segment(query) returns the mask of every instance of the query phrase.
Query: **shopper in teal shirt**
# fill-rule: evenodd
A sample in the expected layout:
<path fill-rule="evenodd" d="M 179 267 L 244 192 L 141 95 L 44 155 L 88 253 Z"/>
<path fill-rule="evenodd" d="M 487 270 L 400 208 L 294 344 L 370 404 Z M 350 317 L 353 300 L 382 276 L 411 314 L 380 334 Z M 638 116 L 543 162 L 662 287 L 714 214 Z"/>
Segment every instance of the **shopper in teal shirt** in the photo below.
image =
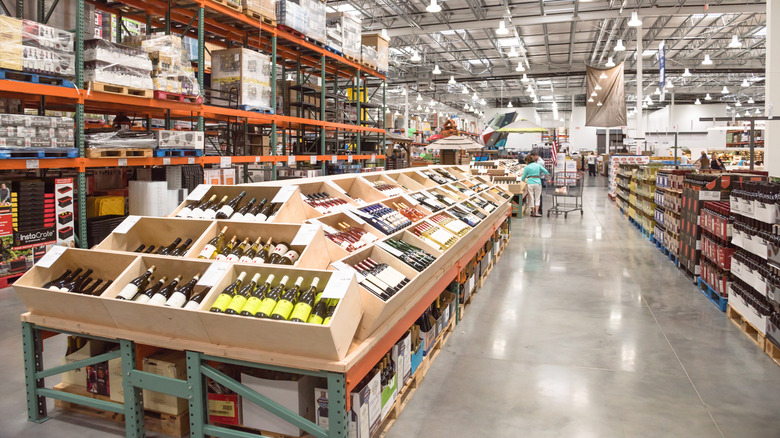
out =
<path fill-rule="evenodd" d="M 539 211 L 542 189 L 541 175 L 544 174 L 548 175 L 549 173 L 544 167 L 537 163 L 538 155 L 532 154 L 525 159 L 527 164 L 523 171 L 521 179 L 523 181 L 527 181 L 527 185 L 529 193 L 529 199 L 531 204 L 532 210 L 531 216 L 536 217 L 542 217 L 541 212 Z"/>

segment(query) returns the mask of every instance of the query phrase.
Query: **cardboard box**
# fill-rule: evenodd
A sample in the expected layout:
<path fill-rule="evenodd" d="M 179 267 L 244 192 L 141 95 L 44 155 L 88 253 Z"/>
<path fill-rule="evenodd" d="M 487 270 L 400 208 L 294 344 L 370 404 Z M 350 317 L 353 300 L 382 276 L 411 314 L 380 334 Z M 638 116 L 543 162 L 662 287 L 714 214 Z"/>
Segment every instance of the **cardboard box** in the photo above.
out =
<path fill-rule="evenodd" d="M 187 378 L 186 369 L 186 358 L 183 352 L 169 351 L 163 351 L 144 358 L 143 363 L 143 371 L 166 377 L 184 380 Z M 173 415 L 178 415 L 188 410 L 188 400 L 165 394 L 144 389 L 143 392 L 144 408 L 153 411 Z"/>
<path fill-rule="evenodd" d="M 236 168 L 231 168 L 229 169 L 221 169 L 221 185 L 236 185 Z"/>
<path fill-rule="evenodd" d="M 385 419 L 389 413 L 397 397 L 398 393 L 398 384 L 397 373 L 395 373 L 389 383 L 386 387 L 382 389 L 381 402 L 382 406 L 381 411 L 381 420 Z"/>
<path fill-rule="evenodd" d="M 80 349 L 66 356 L 62 360 L 62 364 L 66 365 L 93 357 L 97 355 L 105 353 L 111 344 L 103 341 L 95 340 L 88 340 L 86 344 Z M 86 387 L 87 383 L 87 374 L 85 368 L 80 368 L 66 372 L 62 374 L 62 382 L 72 385 L 76 385 Z"/>
<path fill-rule="evenodd" d="M 366 386 L 368 391 L 366 395 L 368 406 L 369 436 L 372 436 L 380 426 L 382 417 L 381 416 L 382 409 L 381 384 L 381 379 L 379 374 L 377 371 L 372 378 L 368 382 Z"/>
<path fill-rule="evenodd" d="M 398 371 L 401 376 L 399 379 L 400 383 L 398 387 L 402 388 L 406 386 L 411 379 L 412 374 L 411 369 L 412 356 L 411 345 L 411 333 L 407 332 L 397 345 L 399 346 L 398 351 L 398 361 L 396 362 Z"/>
<path fill-rule="evenodd" d="M 110 393 L 110 388 L 108 364 L 106 361 L 92 365 L 88 365 L 85 370 L 87 379 L 86 382 L 87 392 L 108 397 Z"/>
<path fill-rule="evenodd" d="M 208 403 L 209 423 L 217 423 L 238 426 L 242 424 L 242 419 L 241 398 L 236 394 L 225 394 L 207 393 Z"/>
<path fill-rule="evenodd" d="M 315 388 L 314 392 L 315 414 L 315 423 L 327 430 L 329 427 L 329 417 L 328 408 L 329 404 L 327 388 Z"/>
<path fill-rule="evenodd" d="M 411 359 L 411 375 L 413 376 L 420 366 L 424 357 L 424 349 L 422 344 L 420 344 L 416 351 L 412 352 Z"/>
<path fill-rule="evenodd" d="M 218 185 L 221 184 L 222 174 L 221 169 L 204 169 L 204 184 Z"/>
<path fill-rule="evenodd" d="M 315 383 L 315 378 L 311 376 L 299 376 L 297 380 L 271 380 L 257 377 L 246 374 L 241 374 L 241 383 L 311 421 L 315 421 L 315 412 L 314 401 L 310 395 L 314 393 Z M 246 402 L 242 404 L 243 425 L 250 428 L 293 436 L 300 436 L 305 432 L 254 404 Z"/>

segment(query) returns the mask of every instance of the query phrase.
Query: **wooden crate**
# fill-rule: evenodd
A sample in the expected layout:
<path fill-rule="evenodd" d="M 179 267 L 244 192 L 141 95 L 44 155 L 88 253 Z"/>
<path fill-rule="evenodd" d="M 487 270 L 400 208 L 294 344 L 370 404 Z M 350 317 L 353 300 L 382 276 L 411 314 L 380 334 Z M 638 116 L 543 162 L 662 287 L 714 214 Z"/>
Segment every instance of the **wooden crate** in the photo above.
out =
<path fill-rule="evenodd" d="M 280 186 L 275 186 L 255 184 L 243 184 L 241 185 L 205 185 L 209 188 L 204 192 L 200 191 L 196 188 L 192 193 L 197 193 L 192 197 L 187 199 L 167 217 L 176 217 L 176 214 L 184 207 L 194 204 L 203 199 L 207 199 L 212 195 L 217 195 L 217 200 L 226 195 L 230 198 L 229 199 L 239 195 L 243 190 L 247 192 L 240 205 L 242 205 L 254 197 L 259 202 L 264 198 L 270 203 L 283 187 L 290 186 L 288 194 L 290 195 L 279 210 L 273 222 L 280 223 L 301 223 L 306 220 L 306 215 L 303 201 L 301 200 L 300 191 L 297 187 L 291 184 Z"/>
<path fill-rule="evenodd" d="M 99 244 L 94 249 L 113 251 L 132 252 L 142 244 L 147 246 L 169 245 L 177 238 L 182 238 L 182 243 L 189 238 L 194 239 L 188 252 L 199 251 L 201 247 L 196 246 L 200 239 L 213 225 L 213 221 L 176 218 L 141 217 L 124 233 L 116 231 L 125 231 L 120 228 L 116 229 Z"/>
<path fill-rule="evenodd" d="M 388 197 L 383 193 L 376 189 L 365 179 L 361 176 L 355 176 L 353 177 L 344 178 L 332 181 L 332 184 L 336 189 L 341 191 L 353 200 L 359 205 L 366 205 L 386 199 Z"/>

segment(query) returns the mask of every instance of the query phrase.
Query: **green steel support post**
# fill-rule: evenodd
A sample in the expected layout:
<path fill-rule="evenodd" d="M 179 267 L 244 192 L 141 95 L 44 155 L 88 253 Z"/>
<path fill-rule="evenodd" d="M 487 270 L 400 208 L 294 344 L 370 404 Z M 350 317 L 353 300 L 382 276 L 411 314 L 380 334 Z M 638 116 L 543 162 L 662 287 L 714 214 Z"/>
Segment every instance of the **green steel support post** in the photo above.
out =
<path fill-rule="evenodd" d="M 271 79 L 271 105 L 275 114 L 277 109 L 277 73 L 276 69 L 277 65 L 277 38 L 275 35 L 271 37 L 272 48 Z M 271 151 L 271 155 L 276 155 L 277 141 L 277 126 L 275 121 L 272 123 L 270 141 Z M 272 165 L 272 180 L 277 180 L 277 173 L 276 164 L 275 161 Z"/>
<path fill-rule="evenodd" d="M 146 13 L 145 20 L 145 29 L 146 35 L 151 35 L 153 32 L 152 23 L 152 19 L 151 15 L 147 14 Z"/>
<path fill-rule="evenodd" d="M 328 373 L 328 414 L 329 438 L 346 438 L 348 435 L 348 413 L 346 409 L 346 399 L 348 395 L 346 392 L 346 380 L 344 374 L 332 373 Z"/>
<path fill-rule="evenodd" d="M 167 7 L 165 11 L 165 22 L 164 27 L 165 35 L 170 35 L 171 33 L 171 12 L 172 2 L 173 1 L 169 0 L 167 2 Z"/>
<path fill-rule="evenodd" d="M 381 154 L 386 156 L 386 115 L 387 111 L 386 100 L 386 90 L 387 84 L 386 80 L 383 80 L 381 85 L 383 89 L 382 98 L 382 124 L 381 128 L 383 129 L 382 134 L 381 149 Z M 386 166 L 386 157 L 383 165 Z"/>
<path fill-rule="evenodd" d="M 198 86 L 198 93 L 203 96 L 205 61 L 204 11 L 204 7 L 200 7 L 197 14 L 198 26 L 198 72 L 197 76 Z M 204 118 L 201 113 L 197 119 L 197 125 L 196 129 L 199 131 L 205 131 L 205 125 Z"/>
<path fill-rule="evenodd" d="M 356 101 L 356 106 L 357 126 L 362 128 L 363 115 L 362 117 L 361 106 L 362 87 L 360 83 L 361 79 L 361 75 L 359 69 L 356 73 L 355 85 L 353 88 L 353 97 Z M 361 152 L 361 132 L 359 129 L 356 133 L 356 148 L 355 153 L 359 155 Z"/>
<path fill-rule="evenodd" d="M 189 400 L 190 432 L 192 438 L 203 438 L 204 434 L 203 428 L 207 421 L 207 413 L 205 400 L 207 400 L 207 396 L 203 380 L 204 378 L 200 370 L 201 362 L 201 354 L 197 352 L 187 351 L 187 379 L 191 393 Z"/>
<path fill-rule="evenodd" d="M 46 12 L 44 17 L 42 23 L 47 24 L 51 17 L 56 7 L 59 2 L 59 0 L 54 0 L 48 12 Z"/>
<path fill-rule="evenodd" d="M 24 15 L 24 0 L 17 0 L 16 5 L 16 18 L 21 19 L 23 19 Z"/>
<path fill-rule="evenodd" d="M 39 395 L 38 390 L 44 387 L 44 379 L 36 379 L 36 373 L 43 370 L 42 355 L 43 346 L 42 341 L 37 330 L 33 324 L 26 322 L 22 322 L 22 334 L 27 404 L 28 421 L 40 423 L 48 419 L 47 414 L 46 401 L 45 397 Z"/>
<path fill-rule="evenodd" d="M 461 320 L 460 307 L 460 280 L 460 271 L 456 275 L 454 290 L 456 305 L 456 325 L 458 325 Z"/>
<path fill-rule="evenodd" d="M 79 0 L 77 5 L 76 28 L 75 51 L 75 61 L 76 65 L 75 84 L 80 90 L 83 86 L 84 80 L 83 54 L 84 48 L 84 19 L 85 15 L 84 4 L 84 0 Z M 78 216 L 79 224 L 78 243 L 81 248 L 88 248 L 86 208 L 86 193 L 87 189 L 86 178 L 86 174 L 84 170 L 80 170 L 77 175 L 78 193 Z M 84 105 L 80 103 L 76 105 L 75 122 L 75 144 L 79 151 L 79 157 L 85 157 L 84 144 L 84 124 L 85 120 L 84 109 Z"/>
<path fill-rule="evenodd" d="M 123 14 L 121 10 L 120 10 L 117 15 L 117 29 L 116 42 L 121 44 L 122 40 L 122 36 L 124 27 L 123 23 Z"/>
<path fill-rule="evenodd" d="M 40 23 L 43 23 L 45 11 L 45 1 L 43 0 L 39 0 L 35 3 L 37 3 L 36 8 L 36 21 Z"/>
<path fill-rule="evenodd" d="M 144 428 L 144 414 L 141 388 L 134 386 L 130 378 L 137 363 L 135 347 L 133 341 L 124 340 L 120 340 L 121 358 L 121 362 L 123 381 L 124 398 L 125 432 L 127 438 L 140 438 L 145 435 Z"/>
<path fill-rule="evenodd" d="M 326 112 L 326 98 L 325 100 L 326 92 L 326 58 L 323 54 L 321 58 L 320 72 L 321 78 L 320 103 L 321 101 L 320 110 L 320 117 L 323 121 L 327 119 Z M 326 131 L 324 125 L 320 129 L 320 155 L 326 155 Z M 321 169 L 324 176 L 326 172 L 326 160 L 321 161 Z"/>

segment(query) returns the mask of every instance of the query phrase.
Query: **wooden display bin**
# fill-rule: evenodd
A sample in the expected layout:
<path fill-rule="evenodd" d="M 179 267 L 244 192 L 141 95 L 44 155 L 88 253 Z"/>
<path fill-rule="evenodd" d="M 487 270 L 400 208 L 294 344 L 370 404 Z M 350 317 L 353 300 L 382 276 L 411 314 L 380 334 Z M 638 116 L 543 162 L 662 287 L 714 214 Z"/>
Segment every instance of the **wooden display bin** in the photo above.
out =
<path fill-rule="evenodd" d="M 236 222 L 228 220 L 220 220 L 213 223 L 193 246 L 194 250 L 189 252 L 185 258 L 190 259 L 196 259 L 205 245 L 213 238 L 217 236 L 224 226 L 228 227 L 225 237 L 225 242 L 229 241 L 234 234 L 238 242 L 248 237 L 252 243 L 260 236 L 264 244 L 269 238 L 273 238 L 273 243 L 283 242 L 292 243 L 301 229 L 301 225 L 295 224 Z M 293 266 L 312 269 L 325 269 L 331 261 L 326 257 L 327 252 L 324 233 L 321 228 L 314 235 L 310 242 L 306 245 L 292 245 L 292 249 L 296 250 L 300 257 Z"/>
<path fill-rule="evenodd" d="M 493 213 L 492 212 L 488 212 L 482 208 L 477 205 L 474 201 L 474 199 L 479 195 L 475 195 L 467 200 L 460 203 L 458 204 L 461 204 L 464 209 L 469 210 L 470 210 L 470 208 L 463 205 L 463 202 L 469 202 L 469 204 L 473 205 L 474 209 L 486 215 L 487 216 L 491 216 L 489 215 Z"/>
<path fill-rule="evenodd" d="M 469 177 L 469 173 L 461 169 L 460 167 L 456 166 L 448 166 L 443 168 L 445 170 L 460 180 L 461 180 L 465 179 Z M 465 166 L 467 171 L 469 166 Z"/>
<path fill-rule="evenodd" d="M 373 188 L 370 183 L 361 177 L 351 177 L 334 180 L 331 181 L 331 184 L 349 197 L 358 205 L 367 205 L 388 198 L 382 192 Z"/>
<path fill-rule="evenodd" d="M 430 188 L 439 186 L 439 184 L 425 176 L 418 171 L 414 170 L 409 171 L 402 173 L 420 185 L 426 188 Z"/>
<path fill-rule="evenodd" d="M 126 300 L 117 300 L 116 297 L 123 287 L 142 274 L 154 264 L 156 268 L 151 285 L 163 277 L 168 276 L 166 284 L 178 275 L 183 276 L 178 284 L 183 285 L 190 281 L 197 274 L 203 275 L 212 265 L 212 261 L 153 256 L 139 256 L 129 267 L 101 297 L 105 307 L 118 328 L 137 331 L 143 331 L 178 339 L 209 342 L 208 336 L 195 311 L 140 303 Z M 193 291 L 193 296 L 203 291 L 205 287 L 197 284 Z"/>
<path fill-rule="evenodd" d="M 511 198 L 507 199 L 493 192 L 488 190 L 489 191 L 483 191 L 478 194 L 486 200 L 490 200 L 500 206 L 502 204 L 511 200 Z"/>
<path fill-rule="evenodd" d="M 451 209 L 447 209 L 437 213 L 437 215 L 442 215 L 449 218 L 460 221 L 468 226 L 468 230 L 469 230 L 466 235 L 471 232 L 471 231 L 473 227 L 470 226 L 465 222 L 461 220 L 456 216 L 449 211 Z M 454 234 L 457 234 L 453 231 L 451 231 L 445 227 L 441 227 L 446 229 Z M 432 220 L 429 222 L 434 223 Z M 442 226 L 437 224 L 436 224 L 437 226 Z M 459 238 L 463 236 L 458 236 Z"/>
<path fill-rule="evenodd" d="M 355 207 L 359 205 L 341 190 L 341 188 L 335 187 L 331 181 L 317 181 L 298 185 L 299 188 L 302 195 L 309 195 L 317 193 L 326 193 L 332 197 L 344 200 L 351 206 Z M 316 218 L 323 216 L 321 213 L 302 200 L 303 208 L 307 219 Z"/>
<path fill-rule="evenodd" d="M 411 203 L 406 197 L 401 196 L 397 196 L 381 202 L 384 205 L 396 211 L 400 211 L 399 206 L 402 203 L 408 207 L 413 208 L 419 211 L 422 215 L 426 216 L 430 216 L 432 212 L 420 204 L 415 199 L 415 203 Z M 420 220 L 412 222 L 415 223 Z"/>
<path fill-rule="evenodd" d="M 306 219 L 306 215 L 298 187 L 293 185 L 277 187 L 266 185 L 213 185 L 206 191 L 200 199 L 208 199 L 211 195 L 216 194 L 218 199 L 226 195 L 230 198 L 237 196 L 243 191 L 247 192 L 240 205 L 242 206 L 254 197 L 259 203 L 264 197 L 268 202 L 272 202 L 281 189 L 286 191 L 289 195 L 275 217 L 273 222 L 278 223 L 301 223 Z M 175 217 L 180 210 L 196 201 L 186 200 L 167 217 Z M 196 188 L 193 193 L 198 189 Z"/>
<path fill-rule="evenodd" d="M 142 217 L 125 233 L 118 233 L 116 229 L 94 248 L 99 250 L 132 252 L 142 244 L 149 245 L 155 245 L 155 251 L 161 245 L 169 245 L 178 237 L 183 241 L 189 238 L 193 240 L 188 252 L 192 252 L 195 244 L 211 225 L 213 221 L 175 218 Z"/>
<path fill-rule="evenodd" d="M 386 176 L 394 181 L 411 192 L 414 192 L 422 190 L 427 187 L 413 179 L 405 173 L 390 173 L 386 175 Z"/>
<path fill-rule="evenodd" d="M 365 231 L 377 240 L 386 237 L 383 233 L 364 221 L 358 215 L 348 215 L 344 213 L 337 213 L 335 214 L 323 216 L 319 218 L 312 219 L 308 222 L 315 223 L 321 223 L 336 230 L 342 230 L 338 223 L 345 223 L 353 227 L 361 229 Z M 350 252 L 341 247 L 325 236 L 329 259 L 331 261 L 339 260 L 349 255 Z"/>
<path fill-rule="evenodd" d="M 464 197 L 463 199 L 455 194 L 450 190 L 444 190 L 441 188 L 438 187 L 427 190 L 428 193 L 435 194 L 440 194 L 452 202 L 457 203 L 461 202 L 467 198 Z"/>
<path fill-rule="evenodd" d="M 136 255 L 68 248 L 47 268 L 42 266 L 45 259 L 43 259 L 14 283 L 14 289 L 30 313 L 38 315 L 55 317 L 115 328 L 115 323 L 104 305 L 104 300 L 99 297 L 44 289 L 41 286 L 58 277 L 68 269 L 73 270 L 80 267 L 85 270 L 89 268 L 93 268 L 92 278 L 101 278 L 105 281 L 118 279 L 139 256 Z M 120 285 L 118 281 L 114 281 L 104 294 L 115 293 L 125 284 Z"/>
<path fill-rule="evenodd" d="M 367 181 L 372 185 L 377 183 L 382 184 L 386 184 L 392 186 L 397 187 L 397 194 L 390 191 L 383 191 L 377 190 L 381 193 L 386 197 L 397 196 L 403 193 L 409 192 L 399 185 L 397 181 L 382 174 L 365 174 L 360 176 Z"/>
<path fill-rule="evenodd" d="M 354 277 L 342 287 L 344 294 L 337 307 L 331 321 L 327 326 L 214 313 L 208 311 L 222 290 L 235 280 L 241 271 L 246 272 L 247 282 L 256 273 L 260 273 L 262 282 L 271 274 L 275 275 L 274 287 L 285 274 L 290 278 L 288 285 L 292 286 L 299 276 L 304 278 L 303 287 L 307 289 L 314 277 L 319 277 L 321 290 L 327 290 L 327 283 L 343 274 L 330 271 L 318 271 L 267 265 L 232 265 L 205 299 L 197 313 L 211 343 L 220 345 L 329 360 L 340 360 L 345 357 L 354 337 L 363 312 L 358 284 Z"/>
<path fill-rule="evenodd" d="M 468 195 L 467 195 L 456 188 L 450 185 L 444 185 L 439 187 L 439 190 L 452 196 L 454 196 L 459 200 L 457 201 L 461 201 L 468 198 Z"/>

